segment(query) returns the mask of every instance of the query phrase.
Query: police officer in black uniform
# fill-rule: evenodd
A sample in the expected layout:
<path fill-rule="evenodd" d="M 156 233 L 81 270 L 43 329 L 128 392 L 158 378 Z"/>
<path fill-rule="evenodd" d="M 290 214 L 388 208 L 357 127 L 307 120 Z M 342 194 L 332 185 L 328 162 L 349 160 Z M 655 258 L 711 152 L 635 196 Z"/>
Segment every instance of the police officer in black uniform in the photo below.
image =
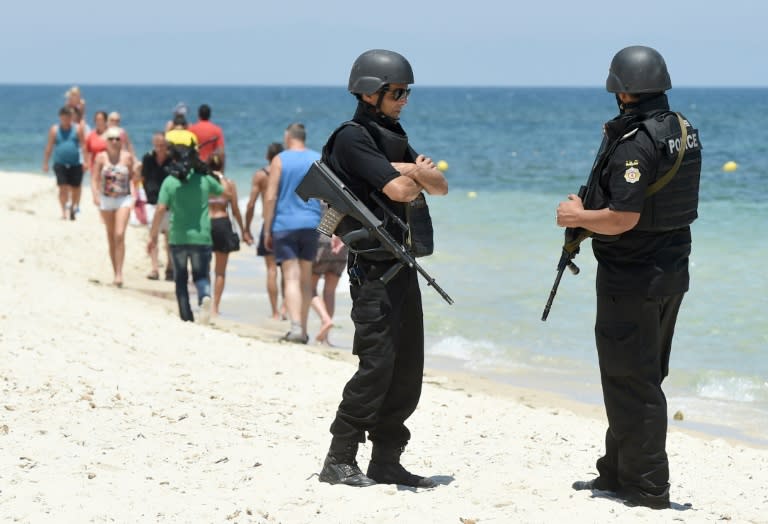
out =
<path fill-rule="evenodd" d="M 655 49 L 634 45 L 615 54 L 606 83 L 607 91 L 615 93 L 621 114 L 605 124 L 603 145 L 596 161 L 584 201 L 574 194 L 557 207 L 557 225 L 594 231 L 592 246 L 597 262 L 597 309 L 595 334 L 605 406 L 609 425 L 605 438 L 606 454 L 597 461 L 598 478 L 574 483 L 574 489 L 610 490 L 630 505 L 640 505 L 658 509 L 669 507 L 669 469 L 666 451 L 667 407 L 661 385 L 668 372 L 672 339 L 678 311 L 689 284 L 688 260 L 691 249 L 690 225 L 697 217 L 698 195 L 701 164 L 701 147 L 697 130 L 681 115 L 670 111 L 665 91 L 672 87 L 664 59 Z"/>
<path fill-rule="evenodd" d="M 396 263 L 392 255 L 371 245 L 358 245 L 349 248 L 367 253 L 350 253 L 348 263 L 353 303 L 351 317 L 355 325 L 353 352 L 359 359 L 359 368 L 343 389 L 343 397 L 331 427 L 332 441 L 320 475 L 320 482 L 364 486 L 376 483 L 400 484 L 415 487 L 432 487 L 435 483 L 430 479 L 409 473 L 400 463 L 400 456 L 411 435 L 404 423 L 417 406 L 421 393 L 424 353 L 423 314 L 416 270 L 404 266 L 386 284 L 379 279 Z M 416 154 L 409 145 L 407 136 L 399 122 L 400 114 L 407 102 L 414 79 L 411 65 L 401 54 L 387 50 L 368 50 L 357 58 L 351 70 L 348 89 L 359 101 L 352 121 L 346 122 L 331 135 L 323 151 L 323 160 L 369 209 L 381 218 L 386 217 L 384 206 L 405 222 L 410 218 L 406 208 L 423 199 L 422 191 L 432 195 L 446 195 L 448 188 L 446 179 L 429 158 Z M 365 441 L 365 433 L 374 446 L 366 476 L 362 473 L 356 462 L 358 444 Z M 387 220 L 389 234 L 407 246 L 409 235 L 392 220 Z"/>

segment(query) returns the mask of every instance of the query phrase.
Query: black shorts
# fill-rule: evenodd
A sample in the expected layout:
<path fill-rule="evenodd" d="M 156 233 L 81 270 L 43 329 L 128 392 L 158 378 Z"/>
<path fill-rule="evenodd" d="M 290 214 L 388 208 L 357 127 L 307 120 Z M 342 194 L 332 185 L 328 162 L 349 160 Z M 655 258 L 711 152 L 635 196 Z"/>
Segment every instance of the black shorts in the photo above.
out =
<path fill-rule="evenodd" d="M 228 253 L 239 249 L 239 238 L 236 246 L 234 239 L 235 237 L 230 219 L 226 217 L 217 218 L 211 219 L 212 251 L 219 252 Z"/>
<path fill-rule="evenodd" d="M 272 250 L 267 249 L 264 243 L 264 231 L 262 226 L 259 236 L 259 239 L 256 252 L 257 256 L 262 256 L 274 255 Z"/>
<path fill-rule="evenodd" d="M 77 187 L 82 186 L 83 172 L 83 168 L 82 164 L 70 165 L 55 163 L 53 167 L 58 186 L 67 185 Z"/>

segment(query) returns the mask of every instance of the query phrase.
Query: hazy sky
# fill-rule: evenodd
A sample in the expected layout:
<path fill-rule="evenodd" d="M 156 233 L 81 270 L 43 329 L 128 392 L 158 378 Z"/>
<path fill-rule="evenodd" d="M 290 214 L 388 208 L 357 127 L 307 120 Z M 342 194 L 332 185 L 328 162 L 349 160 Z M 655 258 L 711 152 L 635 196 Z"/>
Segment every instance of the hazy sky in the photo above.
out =
<path fill-rule="evenodd" d="M 111 84 L 152 84 L 345 85 L 351 64 L 362 51 L 372 48 L 389 48 L 404 54 L 414 66 L 416 85 L 464 85 L 603 86 L 612 54 L 628 45 L 642 44 L 656 47 L 665 57 L 675 86 L 768 86 L 768 1 L 646 0 L 642 2 L 594 0 L 473 0 L 457 2 L 406 0 L 299 0 L 289 1 L 239 0 L 177 1 L 153 0 L 55 2 L 35 0 L 7 0 L 2 7 L 3 28 L 0 32 L 0 83 Z"/>

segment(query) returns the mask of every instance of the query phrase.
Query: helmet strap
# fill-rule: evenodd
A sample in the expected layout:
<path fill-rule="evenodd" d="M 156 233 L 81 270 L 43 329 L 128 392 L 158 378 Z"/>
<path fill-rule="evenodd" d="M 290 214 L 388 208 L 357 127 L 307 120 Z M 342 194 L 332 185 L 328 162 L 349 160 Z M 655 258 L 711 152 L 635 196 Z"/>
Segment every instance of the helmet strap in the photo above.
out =
<path fill-rule="evenodd" d="M 381 111 L 381 107 L 383 100 L 384 97 L 389 88 L 389 84 L 385 84 L 377 91 L 378 95 L 378 96 L 375 107 L 378 113 L 379 112 Z"/>

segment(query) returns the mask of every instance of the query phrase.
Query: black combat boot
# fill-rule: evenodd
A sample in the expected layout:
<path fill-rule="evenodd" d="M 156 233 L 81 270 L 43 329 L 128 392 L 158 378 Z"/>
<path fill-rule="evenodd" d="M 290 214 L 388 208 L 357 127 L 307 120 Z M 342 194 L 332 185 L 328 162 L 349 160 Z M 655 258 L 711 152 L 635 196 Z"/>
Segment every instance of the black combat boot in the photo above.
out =
<path fill-rule="evenodd" d="M 333 438 L 329 451 L 325 459 L 323 467 L 319 475 L 319 481 L 331 484 L 343 484 L 356 487 L 365 487 L 377 483 L 362 473 L 356 461 L 356 456 L 358 448 L 358 442 Z"/>
<path fill-rule="evenodd" d="M 437 485 L 432 479 L 412 474 L 405 469 L 400 463 L 400 456 L 404 450 L 404 447 L 387 447 L 374 443 L 371 458 L 367 472 L 368 477 L 378 483 L 387 484 L 396 484 L 419 488 L 432 488 Z"/>

